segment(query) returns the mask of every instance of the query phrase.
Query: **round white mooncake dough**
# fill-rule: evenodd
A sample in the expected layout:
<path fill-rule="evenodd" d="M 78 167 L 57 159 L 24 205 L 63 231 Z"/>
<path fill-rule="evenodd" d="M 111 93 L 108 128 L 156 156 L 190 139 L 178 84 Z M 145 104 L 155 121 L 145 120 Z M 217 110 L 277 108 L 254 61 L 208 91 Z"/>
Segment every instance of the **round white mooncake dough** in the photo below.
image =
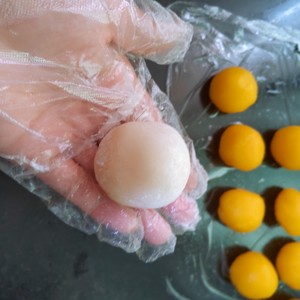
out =
<path fill-rule="evenodd" d="M 188 180 L 191 168 L 189 152 L 183 139 L 177 131 L 170 126 L 163 123 L 155 122 L 130 122 L 121 125 L 111 130 L 103 139 L 100 144 L 95 157 L 94 165 L 96 178 L 101 187 L 111 199 L 123 205 L 138 208 L 159 208 L 167 205 L 174 201 L 182 193 Z"/>

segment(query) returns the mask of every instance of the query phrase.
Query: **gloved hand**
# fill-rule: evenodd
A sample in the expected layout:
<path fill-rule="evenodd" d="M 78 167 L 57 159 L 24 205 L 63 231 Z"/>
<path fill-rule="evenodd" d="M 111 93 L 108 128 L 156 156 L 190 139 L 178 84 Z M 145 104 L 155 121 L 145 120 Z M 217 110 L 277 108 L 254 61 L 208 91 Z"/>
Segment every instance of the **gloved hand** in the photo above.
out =
<path fill-rule="evenodd" d="M 0 168 L 28 189 L 41 197 L 52 211 L 65 222 L 90 234 L 96 233 L 99 239 L 120 247 L 129 252 L 136 252 L 144 261 L 151 261 L 174 250 L 176 239 L 174 234 L 194 229 L 199 219 L 199 213 L 195 199 L 203 193 L 206 187 L 206 173 L 197 161 L 191 141 L 185 136 L 191 153 L 192 172 L 184 193 L 173 203 L 159 210 L 141 210 L 120 206 L 102 194 L 94 176 L 93 162 L 97 146 L 103 136 L 116 125 L 130 120 L 167 122 L 176 127 L 184 135 L 174 111 L 166 96 L 161 92 L 151 79 L 142 57 L 161 63 L 169 63 L 182 59 L 189 45 L 192 35 L 192 28 L 172 13 L 154 2 L 125 0 L 76 0 L 50 1 L 35 0 L 23 1 L 13 0 L 0 2 Z"/>

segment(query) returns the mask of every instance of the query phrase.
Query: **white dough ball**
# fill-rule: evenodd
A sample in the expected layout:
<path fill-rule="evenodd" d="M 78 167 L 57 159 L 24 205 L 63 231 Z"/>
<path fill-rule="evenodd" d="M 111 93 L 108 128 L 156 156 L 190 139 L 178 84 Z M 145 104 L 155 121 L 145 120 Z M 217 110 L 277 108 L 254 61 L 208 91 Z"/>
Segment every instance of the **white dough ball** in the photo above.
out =
<path fill-rule="evenodd" d="M 94 165 L 96 178 L 101 187 L 111 199 L 123 205 L 138 208 L 159 208 L 167 205 L 174 201 L 183 191 L 189 177 L 191 167 L 189 152 L 183 139 L 177 131 L 170 126 L 163 123 L 155 122 L 130 122 L 121 125 L 111 130 L 103 139 L 100 144 L 95 157 Z"/>

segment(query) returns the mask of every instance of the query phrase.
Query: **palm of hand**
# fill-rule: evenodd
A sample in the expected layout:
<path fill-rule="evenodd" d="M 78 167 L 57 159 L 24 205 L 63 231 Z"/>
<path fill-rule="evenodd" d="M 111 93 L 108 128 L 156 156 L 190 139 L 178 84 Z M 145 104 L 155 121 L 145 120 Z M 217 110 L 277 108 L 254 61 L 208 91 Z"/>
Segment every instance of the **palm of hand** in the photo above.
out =
<path fill-rule="evenodd" d="M 185 194 L 178 198 L 176 202 L 162 209 L 163 217 L 155 210 L 139 210 L 123 207 L 113 202 L 104 195 L 94 179 L 93 162 L 98 143 L 107 131 L 121 122 L 138 119 L 160 121 L 160 115 L 150 97 L 139 81 L 131 65 L 120 49 L 133 51 L 140 54 L 156 52 L 155 46 L 146 46 L 145 37 L 137 35 L 137 43 L 128 42 L 128 38 L 123 38 L 111 23 L 100 23 L 76 15 L 53 12 L 18 23 L 1 26 L 2 39 L 0 43 L 2 50 L 18 53 L 9 58 L 15 64 L 5 63 L 0 65 L 1 98 L 0 111 L 0 152 L 2 156 L 24 166 L 55 190 L 66 198 L 101 225 L 98 234 L 99 238 L 116 245 L 115 233 L 129 237 L 118 245 L 129 251 L 139 251 L 143 259 L 150 260 L 165 253 L 154 254 L 150 257 L 144 257 L 142 244 L 152 245 L 153 251 L 165 244 L 164 252 L 173 250 L 175 237 L 172 232 L 172 227 L 190 229 L 194 227 L 199 218 L 196 202 Z M 103 228 L 109 229 L 112 233 L 108 238 L 107 232 L 103 234 Z M 132 24 L 125 35 L 131 36 Z M 26 53 L 30 53 L 30 59 Z"/>

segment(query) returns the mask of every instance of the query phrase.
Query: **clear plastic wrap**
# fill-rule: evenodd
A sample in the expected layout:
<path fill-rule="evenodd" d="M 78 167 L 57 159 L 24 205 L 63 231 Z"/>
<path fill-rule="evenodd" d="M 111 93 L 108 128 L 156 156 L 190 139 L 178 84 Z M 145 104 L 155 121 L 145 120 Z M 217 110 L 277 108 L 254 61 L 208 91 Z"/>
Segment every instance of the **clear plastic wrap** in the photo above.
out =
<path fill-rule="evenodd" d="M 206 6 L 179 1 L 170 7 L 185 20 L 194 25 L 194 37 L 189 50 L 183 61 L 170 66 L 168 80 L 168 93 L 188 133 L 194 141 L 197 155 L 207 171 L 209 176 L 208 190 L 199 203 L 202 220 L 192 237 L 184 236 L 180 242 L 179 252 L 175 254 L 174 261 L 179 262 L 167 278 L 167 287 L 170 294 L 176 299 L 243 299 L 234 288 L 229 279 L 229 266 L 237 255 L 247 250 L 262 251 L 274 262 L 278 251 L 283 244 L 292 239 L 299 241 L 299 237 L 290 236 L 277 223 L 274 216 L 274 200 L 280 190 L 287 187 L 300 188 L 300 171 L 289 171 L 276 165 L 268 150 L 263 165 L 251 172 L 242 172 L 225 166 L 218 158 L 218 148 L 220 131 L 233 123 L 239 122 L 250 125 L 262 133 L 266 142 L 267 150 L 274 131 L 287 125 L 300 124 L 300 57 L 299 52 L 300 32 L 296 29 L 279 27 L 262 20 L 249 20 L 235 15 L 218 7 Z M 212 104 L 208 97 L 208 84 L 213 75 L 225 68 L 234 65 L 239 65 L 251 71 L 255 76 L 259 85 L 259 95 L 256 104 L 243 113 L 231 114 L 222 114 Z M 254 232 L 247 234 L 236 233 L 219 222 L 217 215 L 218 200 L 222 192 L 231 187 L 240 187 L 259 193 L 265 198 L 267 210 L 263 224 Z M 292 290 L 280 283 L 277 293 L 271 299 L 284 299 L 299 298 L 299 291 Z"/>
<path fill-rule="evenodd" d="M 100 240 L 122 248 L 128 252 L 136 252 L 142 260 L 149 262 L 174 251 L 176 240 L 175 234 L 194 229 L 200 218 L 196 200 L 205 190 L 207 177 L 196 157 L 192 141 L 187 137 L 167 96 L 161 92 L 153 81 L 142 57 L 161 63 L 168 63 L 181 60 L 188 48 L 192 37 L 192 26 L 183 22 L 172 12 L 151 1 L 102 1 L 98 0 L 54 1 L 1 1 L 0 6 L 0 132 L 0 169 L 42 199 L 49 209 L 64 222 L 89 234 L 96 234 Z M 124 122 L 134 120 L 167 122 L 180 131 L 188 144 L 193 168 L 186 190 L 173 204 L 160 210 L 138 210 L 121 206 L 113 202 L 102 193 L 94 178 L 93 159 L 101 138 L 112 128 Z"/>

